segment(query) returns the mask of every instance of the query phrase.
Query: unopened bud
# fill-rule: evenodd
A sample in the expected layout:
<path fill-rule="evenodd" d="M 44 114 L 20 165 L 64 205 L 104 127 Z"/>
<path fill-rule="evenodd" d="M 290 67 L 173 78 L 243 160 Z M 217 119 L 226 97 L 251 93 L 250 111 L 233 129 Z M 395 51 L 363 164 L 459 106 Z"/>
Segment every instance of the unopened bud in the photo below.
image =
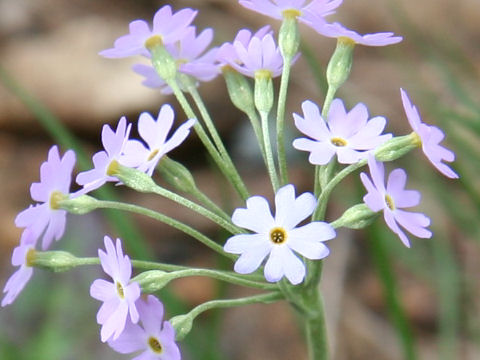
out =
<path fill-rule="evenodd" d="M 353 229 L 360 229 L 365 227 L 371 224 L 375 220 L 378 215 L 378 213 L 372 211 L 366 204 L 362 203 L 363 204 L 358 204 L 346 210 L 341 217 L 330 224 L 332 227 L 336 228 L 343 227 Z"/>
<path fill-rule="evenodd" d="M 162 176 L 167 182 L 178 190 L 188 193 L 193 193 L 196 189 L 196 185 L 193 177 L 190 171 L 184 166 L 180 163 L 171 159 L 165 155 L 158 164 L 157 169 Z"/>

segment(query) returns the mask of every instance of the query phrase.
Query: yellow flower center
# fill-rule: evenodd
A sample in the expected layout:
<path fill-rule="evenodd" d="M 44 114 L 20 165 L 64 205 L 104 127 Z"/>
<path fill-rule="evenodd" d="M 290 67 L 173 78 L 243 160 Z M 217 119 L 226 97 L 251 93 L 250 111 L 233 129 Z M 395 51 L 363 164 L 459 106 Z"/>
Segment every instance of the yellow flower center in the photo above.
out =
<path fill-rule="evenodd" d="M 149 337 L 148 342 L 148 344 L 153 352 L 157 354 L 161 354 L 163 352 L 163 348 L 158 339 L 154 337 Z"/>
<path fill-rule="evenodd" d="M 151 152 L 147 159 L 147 161 L 151 161 L 159 152 L 158 148 L 157 150 L 156 148 L 155 150 Z"/>
<path fill-rule="evenodd" d="M 106 175 L 110 176 L 114 176 L 118 174 L 119 169 L 120 165 L 117 160 L 112 160 L 108 166 L 106 171 Z"/>
<path fill-rule="evenodd" d="M 395 211 L 395 204 L 393 199 L 388 194 L 386 195 L 385 196 L 385 201 L 388 208 L 393 211 L 394 209 Z"/>
<path fill-rule="evenodd" d="M 121 299 L 124 299 L 125 298 L 124 289 L 121 283 L 117 281 L 116 284 L 116 289 L 117 293 Z"/>
<path fill-rule="evenodd" d="M 60 209 L 59 201 L 60 203 L 60 201 L 68 199 L 68 196 L 58 191 L 53 191 L 50 196 L 49 203 L 50 208 L 54 210 L 56 210 Z"/>
<path fill-rule="evenodd" d="M 286 230 L 280 227 L 275 227 L 277 228 L 273 228 L 270 232 L 270 240 L 275 244 L 280 244 L 284 243 L 287 239 L 287 235 Z"/>
<path fill-rule="evenodd" d="M 285 18 L 296 18 L 302 15 L 302 13 L 300 10 L 296 9 L 287 9 L 283 11 L 282 12 L 282 16 Z"/>
<path fill-rule="evenodd" d="M 145 44 L 144 44 L 147 49 L 150 50 L 158 46 L 163 46 L 163 40 L 161 36 L 159 35 L 153 35 L 145 41 Z"/>
<path fill-rule="evenodd" d="M 333 145 L 339 147 L 343 147 L 347 145 L 347 141 L 342 138 L 336 137 L 335 138 L 331 138 L 331 140 L 330 140 Z"/>

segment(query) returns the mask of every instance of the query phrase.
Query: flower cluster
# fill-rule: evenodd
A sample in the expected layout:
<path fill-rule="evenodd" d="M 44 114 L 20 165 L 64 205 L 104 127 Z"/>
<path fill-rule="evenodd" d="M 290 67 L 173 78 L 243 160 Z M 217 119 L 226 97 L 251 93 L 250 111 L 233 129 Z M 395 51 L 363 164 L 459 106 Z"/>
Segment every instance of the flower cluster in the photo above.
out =
<path fill-rule="evenodd" d="M 454 161 L 454 153 L 440 145 L 446 135 L 437 127 L 425 124 L 405 91 L 401 88 L 401 100 L 413 133 L 403 137 L 384 132 L 388 122 L 384 116 L 370 117 L 368 107 L 360 102 L 348 111 L 342 99 L 334 96 L 351 71 L 353 45 L 383 46 L 397 43 L 403 39 L 390 32 L 360 35 L 338 23 L 328 23 L 325 18 L 335 13 L 343 0 L 239 0 L 240 5 L 283 22 L 277 40 L 270 27 L 266 26 L 253 33 L 247 29 L 240 30 L 233 41 L 208 49 L 213 40 L 213 29 L 206 29 L 198 34 L 192 22 L 198 12 L 186 8 L 175 13 L 167 4 L 154 13 L 152 28 L 144 19 L 130 22 L 129 33 L 117 39 L 112 47 L 99 53 L 113 59 L 141 54 L 150 64 L 136 64 L 132 69 L 145 77 L 144 84 L 175 95 L 189 119 L 183 123 L 169 136 L 174 126 L 175 114 L 171 105 L 162 105 L 156 118 L 147 112 L 139 114 L 137 128 L 140 139 L 130 139 L 132 125 L 122 116 L 115 129 L 104 124 L 101 136 L 102 150 L 93 155 L 93 168 L 77 175 L 78 192 L 69 191 L 76 157 L 71 149 L 61 157 L 57 145 L 49 150 L 47 160 L 40 166 L 40 182 L 31 184 L 30 195 L 36 203 L 18 214 L 14 224 L 23 229 L 19 245 L 13 250 L 12 265 L 20 268 L 6 281 L 2 306 L 11 305 L 30 279 L 35 266 L 61 271 L 89 263 L 71 255 L 37 251 L 37 242 L 41 239 L 43 251 L 65 234 L 67 212 L 81 214 L 103 207 L 134 211 L 172 226 L 234 261 L 233 272 L 191 268 L 131 260 L 123 251 L 121 241 L 104 236 L 104 249 L 98 249 L 98 259 L 103 270 L 112 280 L 96 279 L 90 286 L 90 296 L 102 302 L 97 315 L 101 340 L 117 352 L 125 354 L 139 353 L 134 359 L 180 360 L 181 356 L 176 342 L 189 332 L 194 318 L 204 310 L 216 307 L 287 299 L 306 314 L 317 314 L 321 306 L 316 290 L 320 277 L 322 260 L 331 253 L 325 242 L 336 238 L 338 227 L 363 228 L 381 211 L 387 225 L 408 248 L 411 244 L 406 232 L 420 238 L 431 238 L 430 218 L 422 213 L 404 210 L 419 205 L 421 196 L 418 191 L 406 189 L 407 173 L 402 169 L 393 169 L 386 179 L 384 161 L 391 161 L 420 146 L 428 159 L 443 175 L 456 179 L 459 175 L 446 164 Z M 314 175 L 313 192 L 304 192 L 297 196 L 295 185 L 288 180 L 283 127 L 289 73 L 298 58 L 298 22 L 308 25 L 324 36 L 338 38 L 337 47 L 327 68 L 328 93 L 321 109 L 313 100 L 304 100 L 301 106 L 303 113 L 290 116 L 300 134 L 288 145 L 297 150 L 307 151 Z M 248 115 L 257 136 L 272 184 L 275 213 L 264 195 L 251 196 L 228 154 L 195 87 L 199 81 L 210 81 L 220 73 L 224 74 L 231 100 Z M 164 322 L 164 305 L 152 294 L 179 276 L 205 276 L 272 292 L 247 298 L 201 304 L 188 313 Z M 245 206 L 235 209 L 231 217 L 197 188 L 192 174 L 182 165 L 166 157 L 167 153 L 181 145 L 190 134 L 193 126 L 220 171 L 234 187 Z M 100 201 L 87 194 L 108 182 L 123 183 L 133 189 L 166 197 L 207 218 L 229 232 L 223 246 L 193 228 L 159 212 L 128 204 Z M 347 175 L 368 163 L 369 173 L 361 172 L 360 178 L 367 191 L 362 203 L 347 209 L 342 217 L 329 223 L 326 218 L 327 203 L 334 187 Z M 277 107 L 277 163 L 273 158 L 269 129 L 269 115 L 275 103 Z M 186 193 L 194 200 L 160 187 L 151 177 L 157 169 L 175 189 Z M 282 75 L 278 101 L 274 101 L 273 78 Z M 184 93 L 189 91 L 201 116 L 197 118 Z M 147 270 L 132 278 L 133 266 Z M 255 79 L 254 92 L 245 76 Z M 304 309 L 315 303 L 319 309 Z"/>

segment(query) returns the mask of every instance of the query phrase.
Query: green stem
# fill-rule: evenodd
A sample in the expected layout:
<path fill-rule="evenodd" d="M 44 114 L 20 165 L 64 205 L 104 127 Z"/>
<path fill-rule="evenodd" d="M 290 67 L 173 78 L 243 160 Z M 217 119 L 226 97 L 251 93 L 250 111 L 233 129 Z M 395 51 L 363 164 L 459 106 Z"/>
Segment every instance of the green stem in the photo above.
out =
<path fill-rule="evenodd" d="M 278 175 L 277 174 L 274 162 L 272 149 L 270 140 L 270 136 L 268 122 L 268 112 L 264 111 L 260 111 L 261 118 L 262 130 L 264 142 L 264 145 L 266 153 L 267 167 L 268 172 L 275 194 L 279 187 Z"/>
<path fill-rule="evenodd" d="M 323 303 L 319 295 L 316 307 L 318 311 L 317 315 L 313 317 L 305 319 L 305 330 L 307 342 L 308 354 L 310 360 L 328 360 L 328 346 L 327 335 L 324 312 L 323 309 Z"/>
<path fill-rule="evenodd" d="M 188 313 L 192 320 L 202 313 L 209 310 L 217 308 L 224 308 L 240 306 L 257 303 L 263 303 L 267 304 L 283 299 L 282 293 L 278 292 L 272 292 L 270 293 L 257 295 L 236 299 L 212 300 L 199 305 L 193 309 Z"/>
<path fill-rule="evenodd" d="M 250 121 L 260 147 L 263 158 L 265 162 L 265 164 L 267 163 L 266 156 L 265 148 L 261 127 L 260 120 L 257 115 L 255 111 L 252 111 L 247 113 L 247 115 Z"/>
<path fill-rule="evenodd" d="M 231 259 L 236 259 L 235 255 L 224 252 L 223 247 L 193 228 L 165 215 L 149 209 L 135 205 L 108 201 L 100 201 L 99 199 L 97 206 L 99 208 L 122 210 L 147 216 L 161 222 L 173 227 L 196 239 L 206 246 L 220 254 Z"/>
<path fill-rule="evenodd" d="M 240 197 L 244 200 L 249 197 L 248 191 L 239 177 L 237 177 L 232 173 L 219 152 L 209 138 L 199 121 L 194 124 L 194 129 L 214 161 L 222 172 L 235 188 Z M 177 99 L 188 118 L 198 119 L 176 81 L 169 81 L 168 84 L 172 89 Z"/>
<path fill-rule="evenodd" d="M 287 95 L 288 85 L 290 75 L 291 63 L 292 57 L 284 57 L 284 61 L 277 107 L 277 120 L 276 124 L 277 140 L 277 151 L 280 177 L 280 181 L 282 186 L 288 183 L 288 175 L 286 155 L 285 144 L 285 112 Z"/>
<path fill-rule="evenodd" d="M 202 191 L 195 187 L 191 192 L 192 195 L 206 207 L 216 214 L 217 215 L 223 218 L 228 221 L 231 221 L 231 217 Z"/>
<path fill-rule="evenodd" d="M 211 117 L 195 85 L 191 85 L 191 81 L 188 81 L 187 88 L 195 103 L 198 108 L 208 130 L 220 154 L 226 163 L 232 176 L 238 184 L 242 190 L 242 192 L 245 196 L 244 200 L 249 197 L 249 194 L 245 184 L 241 178 L 218 133 Z"/>
<path fill-rule="evenodd" d="M 175 202 L 192 210 L 214 222 L 229 232 L 233 234 L 239 234 L 245 232 L 234 225 L 231 221 L 229 217 L 226 219 L 215 214 L 209 210 L 179 195 L 173 192 L 163 188 L 155 184 L 155 185 L 151 190 L 151 192 L 166 198 Z"/>

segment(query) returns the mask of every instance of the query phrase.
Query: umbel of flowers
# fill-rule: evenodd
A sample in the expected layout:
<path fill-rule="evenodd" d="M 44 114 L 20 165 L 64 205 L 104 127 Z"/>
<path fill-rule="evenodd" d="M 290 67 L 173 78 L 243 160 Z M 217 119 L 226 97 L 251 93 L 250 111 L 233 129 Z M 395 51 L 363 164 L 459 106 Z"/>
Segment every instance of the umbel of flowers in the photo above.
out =
<path fill-rule="evenodd" d="M 12 265 L 18 267 L 5 285 L 2 307 L 13 303 L 32 276 L 34 268 L 64 271 L 87 265 L 100 265 L 109 279 L 96 279 L 91 283 L 90 296 L 102 303 L 95 319 L 100 326 L 100 340 L 119 353 L 133 354 L 136 359 L 181 359 L 178 342 L 187 336 L 198 315 L 210 309 L 287 300 L 300 314 L 305 324 L 310 359 L 328 359 L 328 352 L 321 295 L 318 289 L 323 259 L 331 254 L 327 241 L 336 241 L 336 228 L 359 229 L 367 226 L 382 212 L 386 224 L 408 248 L 411 244 L 407 233 L 420 238 L 431 238 L 430 219 L 422 213 L 408 210 L 420 204 L 420 192 L 406 189 L 407 173 L 402 169 L 393 169 L 386 178 L 384 164 L 405 155 L 415 148 L 421 148 L 427 159 L 444 175 L 450 178 L 459 177 L 448 164 L 454 160 L 453 152 L 440 145 L 445 135 L 438 127 L 425 124 L 405 91 L 401 89 L 401 101 L 413 133 L 401 136 L 384 133 L 388 120 L 382 116 L 370 117 L 367 105 L 360 102 L 348 110 L 335 93 L 347 79 L 352 68 L 354 45 L 381 46 L 397 43 L 403 39 L 389 32 L 363 35 L 327 20 L 341 4 L 342 0 L 239 0 L 241 6 L 283 22 L 277 37 L 268 25 L 255 32 L 242 28 L 233 41 L 209 49 L 214 34 L 211 28 L 198 33 L 192 23 L 198 11 L 190 9 L 174 10 L 166 4 L 153 15 L 153 24 L 143 20 L 131 21 L 128 34 L 119 37 L 112 48 L 99 52 L 108 59 L 136 56 L 144 59 L 132 69 L 143 76 L 145 85 L 175 96 L 185 114 L 178 117 L 170 105 L 162 104 L 157 117 L 145 112 L 139 115 L 137 126 L 140 139 L 131 138 L 132 124 L 123 116 L 113 128 L 104 124 L 101 135 L 102 150 L 92 156 L 93 168 L 76 175 L 77 191 L 70 190 L 76 155 L 71 149 L 62 154 L 55 145 L 40 168 L 40 182 L 31 184 L 30 192 L 34 204 L 19 213 L 14 223 L 23 230 L 18 247 L 13 250 Z M 82 214 L 105 208 L 142 214 L 174 228 L 232 261 L 232 272 L 129 259 L 123 252 L 121 240 L 105 236 L 103 245 L 99 242 L 98 258 L 79 257 L 63 251 L 47 251 L 53 242 L 61 239 L 65 231 L 67 214 Z M 272 187 L 272 194 L 251 195 L 220 137 L 198 90 L 199 83 L 211 80 L 221 73 L 224 77 L 232 103 L 247 115 L 254 130 Z M 301 103 L 302 114 L 284 115 L 291 68 L 299 58 L 299 24 L 312 27 L 319 35 L 337 39 L 337 46 L 326 68 L 328 91 L 321 107 L 312 99 Z M 243 298 L 210 300 L 185 313 L 164 321 L 163 303 L 152 294 L 176 279 L 191 276 L 205 276 L 232 284 L 262 290 L 259 294 Z M 168 157 L 169 152 L 187 141 L 192 129 L 200 139 L 214 163 L 229 182 L 243 204 L 229 215 L 197 187 L 194 177 L 185 166 Z M 162 196 L 207 218 L 229 234 L 222 245 L 194 228 L 162 213 L 133 204 L 99 200 L 87 194 L 103 186 L 108 181 L 154 196 Z M 331 192 L 347 176 L 365 165 L 369 169 L 359 175 L 366 191 L 363 201 L 345 211 L 340 218 L 333 220 L 325 216 Z M 311 191 L 300 193 L 290 181 L 285 153 L 286 146 L 307 152 L 313 175 Z M 292 144 L 284 143 L 284 121 L 291 121 L 299 131 Z M 165 179 L 171 189 L 157 185 L 151 177 L 156 171 Z M 276 96 L 272 79 L 281 75 L 280 88 Z M 272 118 L 275 122 L 275 138 L 269 132 Z M 182 122 L 174 125 L 176 117 Z"/>

